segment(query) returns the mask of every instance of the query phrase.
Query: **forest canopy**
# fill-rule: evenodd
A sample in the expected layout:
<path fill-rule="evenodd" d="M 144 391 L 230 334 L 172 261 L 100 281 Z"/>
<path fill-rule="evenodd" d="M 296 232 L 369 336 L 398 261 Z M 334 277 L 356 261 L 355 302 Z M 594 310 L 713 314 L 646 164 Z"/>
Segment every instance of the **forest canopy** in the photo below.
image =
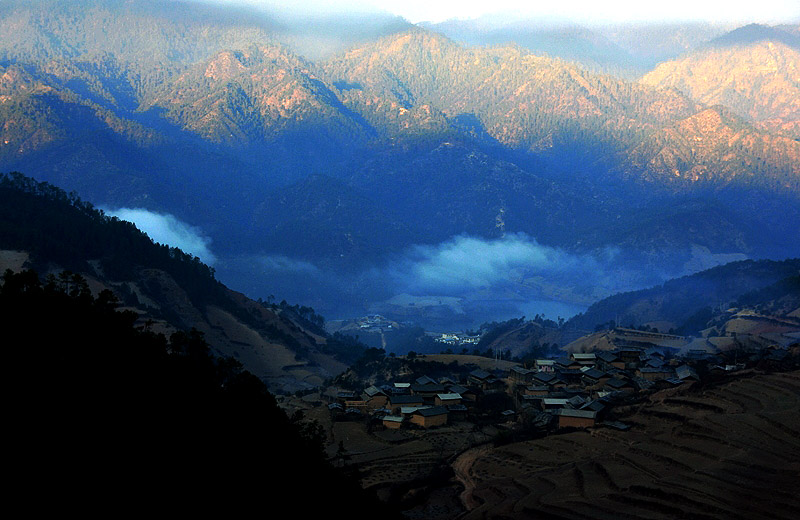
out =
<path fill-rule="evenodd" d="M 0 285 L 0 328 L 4 335 L 4 357 L 13 393 L 5 426 L 12 445 L 26 455 L 24 462 L 9 468 L 22 492 L 35 482 L 39 493 L 68 499 L 65 508 L 78 504 L 85 511 L 99 506 L 94 494 L 135 507 L 182 505 L 188 507 L 246 504 L 286 503 L 303 516 L 319 513 L 327 502 L 348 496 L 354 518 L 378 515 L 376 500 L 361 490 L 356 481 L 331 466 L 323 456 L 321 432 L 312 424 L 285 415 L 263 383 L 234 360 L 212 356 L 202 334 L 194 330 L 174 332 L 169 338 L 135 326 L 136 313 L 116 311 L 117 301 L 108 290 L 94 297 L 82 277 L 67 272 L 41 280 L 33 270 L 16 273 L 7 270 Z M 315 489 L 316 501 L 302 500 L 305 487 Z"/>

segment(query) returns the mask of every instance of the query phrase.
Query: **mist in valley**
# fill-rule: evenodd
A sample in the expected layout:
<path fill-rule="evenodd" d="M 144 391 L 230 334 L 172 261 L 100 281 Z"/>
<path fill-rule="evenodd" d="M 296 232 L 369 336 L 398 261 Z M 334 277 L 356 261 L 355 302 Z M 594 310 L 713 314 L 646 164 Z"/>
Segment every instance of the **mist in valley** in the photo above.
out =
<path fill-rule="evenodd" d="M 329 320 L 340 320 L 378 313 L 391 319 L 437 331 L 474 329 L 483 323 L 539 315 L 552 320 L 569 319 L 597 301 L 613 294 L 651 287 L 670 279 L 746 258 L 742 253 L 714 254 L 701 246 L 660 256 L 658 262 L 636 251 L 607 247 L 592 252 L 578 253 L 538 243 L 536 239 L 523 233 L 510 234 L 494 240 L 461 234 L 438 244 L 418 244 L 373 265 L 352 268 L 324 261 L 295 258 L 279 254 L 237 254 L 231 251 L 217 252 L 212 239 L 202 229 L 182 222 L 174 216 L 141 209 L 104 208 L 106 214 L 133 222 L 156 242 L 180 248 L 213 267 L 222 282 L 254 299 L 269 301 L 285 299 L 288 303 L 311 306 Z"/>

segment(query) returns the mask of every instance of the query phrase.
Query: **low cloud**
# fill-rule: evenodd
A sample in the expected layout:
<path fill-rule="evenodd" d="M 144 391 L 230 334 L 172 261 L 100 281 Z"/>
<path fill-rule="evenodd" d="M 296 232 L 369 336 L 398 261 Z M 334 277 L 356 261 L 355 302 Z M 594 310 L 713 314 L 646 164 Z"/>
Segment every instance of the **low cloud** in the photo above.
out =
<path fill-rule="evenodd" d="M 434 294 L 492 299 L 504 294 L 517 300 L 562 302 L 576 308 L 586 306 L 610 294 L 660 283 L 669 277 L 665 272 L 644 266 L 643 260 L 616 248 L 607 248 L 589 253 L 574 253 L 555 247 L 539 244 L 534 238 L 521 233 L 490 240 L 467 236 L 458 236 L 440 244 L 414 247 L 400 260 L 384 270 L 393 282 L 393 290 L 419 295 Z"/>
<path fill-rule="evenodd" d="M 580 254 L 541 244 L 526 234 L 513 234 L 497 239 L 485 239 L 468 236 L 457 236 L 436 245 L 418 245 L 386 263 L 355 273 L 345 273 L 306 261 L 280 256 L 255 256 L 226 259 L 216 270 L 234 286 L 255 291 L 255 296 L 274 294 L 291 301 L 311 305 L 330 319 L 352 317 L 365 312 L 402 312 L 412 320 L 417 318 L 412 310 L 426 308 L 431 301 L 451 306 L 455 314 L 466 313 L 478 323 L 494 319 L 543 314 L 554 319 L 558 316 L 568 317 L 582 311 L 597 300 L 614 293 L 651 286 L 670 278 L 672 274 L 655 269 L 640 257 L 612 248 Z"/>
<path fill-rule="evenodd" d="M 104 208 L 103 210 L 107 215 L 131 222 L 139 229 L 144 232 L 155 242 L 179 248 L 186 253 L 196 256 L 209 265 L 215 264 L 217 260 L 210 248 L 212 239 L 203 234 L 201 229 L 182 222 L 173 215 L 158 213 L 139 208 L 126 208 L 112 209 Z"/>
<path fill-rule="evenodd" d="M 418 246 L 412 249 L 406 258 L 399 265 L 392 268 L 394 278 L 398 284 L 407 285 L 417 292 L 428 292 L 433 290 L 449 292 L 460 292 L 470 289 L 488 288 L 498 284 L 517 283 L 531 276 L 560 276 L 566 273 L 577 275 L 592 273 L 593 278 L 601 271 L 602 263 L 613 259 L 613 252 L 603 253 L 604 259 L 593 256 L 581 256 L 570 254 L 560 249 L 541 245 L 534 239 L 522 234 L 513 234 L 500 239 L 488 240 L 461 235 L 436 246 Z"/>

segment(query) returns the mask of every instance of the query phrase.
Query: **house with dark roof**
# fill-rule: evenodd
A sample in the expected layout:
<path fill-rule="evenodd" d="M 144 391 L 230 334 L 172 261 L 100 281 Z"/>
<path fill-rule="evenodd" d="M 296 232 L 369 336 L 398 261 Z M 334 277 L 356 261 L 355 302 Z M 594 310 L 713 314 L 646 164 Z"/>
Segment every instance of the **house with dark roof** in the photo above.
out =
<path fill-rule="evenodd" d="M 440 393 L 435 396 L 434 404 L 437 406 L 443 406 L 460 405 L 462 402 L 462 398 L 460 394 L 456 393 Z"/>
<path fill-rule="evenodd" d="M 597 412 L 598 416 L 603 413 L 606 409 L 606 404 L 601 399 L 597 399 L 584 403 L 585 404 L 579 408 L 582 410 L 588 410 L 592 411 Z"/>
<path fill-rule="evenodd" d="M 389 399 L 385 392 L 376 386 L 372 385 L 364 390 L 362 396 L 362 400 L 365 401 L 367 408 L 374 409 L 383 408 L 387 403 Z"/>
<path fill-rule="evenodd" d="M 685 382 L 692 381 L 699 381 L 700 379 L 697 373 L 691 366 L 687 365 L 683 365 L 675 368 L 675 373 L 678 379 Z"/>
<path fill-rule="evenodd" d="M 621 347 L 617 349 L 615 353 L 621 361 L 625 362 L 626 368 L 638 366 L 640 362 L 641 356 L 643 349 L 639 347 L 627 346 L 629 347 Z"/>
<path fill-rule="evenodd" d="M 590 410 L 583 410 L 564 408 L 553 410 L 553 414 L 557 419 L 559 428 L 573 427 L 574 428 L 589 428 L 595 426 L 597 418 L 597 412 Z"/>
<path fill-rule="evenodd" d="M 532 381 L 534 376 L 536 373 L 535 371 L 527 369 L 523 367 L 515 367 L 510 368 L 509 374 L 509 378 L 512 383 L 521 384 L 528 384 Z"/>
<path fill-rule="evenodd" d="M 527 396 L 547 396 L 550 392 L 550 387 L 546 385 L 529 385 L 522 388 L 522 395 Z"/>
<path fill-rule="evenodd" d="M 415 384 L 418 385 L 429 385 L 429 384 L 433 385 L 440 384 L 435 380 L 426 375 L 423 375 L 415 380 Z"/>
<path fill-rule="evenodd" d="M 593 353 L 571 353 L 570 358 L 581 366 L 587 366 L 591 367 L 595 365 L 596 361 L 596 354 L 592 352 Z"/>
<path fill-rule="evenodd" d="M 631 429 L 631 425 L 629 424 L 623 423 L 619 421 L 606 421 L 600 424 L 603 426 L 606 426 L 619 431 L 627 431 Z"/>
<path fill-rule="evenodd" d="M 608 351 L 604 351 L 596 354 L 597 364 L 597 368 L 606 371 L 614 369 L 625 370 L 625 363 L 616 353 Z"/>
<path fill-rule="evenodd" d="M 468 383 L 480 385 L 482 384 L 491 378 L 493 378 L 493 375 L 487 371 L 482 369 L 475 369 L 469 373 L 468 378 Z"/>
<path fill-rule="evenodd" d="M 566 383 L 567 386 L 579 385 L 581 384 L 583 372 L 580 368 L 571 368 L 558 371 L 559 378 Z"/>
<path fill-rule="evenodd" d="M 344 413 L 345 417 L 349 420 L 353 420 L 360 419 L 364 416 L 364 412 L 360 408 L 346 407 Z"/>
<path fill-rule="evenodd" d="M 450 393 L 457 393 L 461 395 L 463 401 L 471 402 L 475 402 L 478 397 L 478 392 L 473 389 L 459 385 L 450 385 L 447 390 Z"/>
<path fill-rule="evenodd" d="M 349 391 L 339 391 L 336 396 L 336 400 L 340 405 L 345 406 L 346 401 L 351 401 L 356 400 L 356 396 L 355 392 Z"/>
<path fill-rule="evenodd" d="M 493 374 L 481 369 L 476 369 L 469 373 L 468 380 L 469 384 L 475 385 L 483 391 L 486 392 L 491 392 L 503 390 L 505 387 L 505 383 Z"/>
<path fill-rule="evenodd" d="M 612 377 L 609 374 L 597 369 L 584 370 L 581 376 L 581 380 L 585 386 L 593 386 L 602 385 Z"/>
<path fill-rule="evenodd" d="M 561 371 L 569 369 L 579 369 L 581 365 L 579 362 L 573 359 L 565 357 L 555 359 L 555 367 L 556 371 Z"/>
<path fill-rule="evenodd" d="M 643 360 L 643 367 L 650 368 L 660 368 L 664 367 L 667 363 L 662 359 L 657 357 L 648 358 Z"/>
<path fill-rule="evenodd" d="M 405 407 L 415 406 L 419 407 L 425 404 L 422 396 L 416 395 L 402 395 L 398 396 L 391 396 L 388 407 L 395 414 L 400 408 Z"/>
<path fill-rule="evenodd" d="M 547 373 L 541 372 L 536 374 L 534 378 L 533 385 L 545 385 L 552 389 L 562 388 L 566 386 L 566 382 L 557 374 L 553 373 Z"/>
<path fill-rule="evenodd" d="M 674 388 L 682 385 L 684 382 L 674 376 L 667 379 L 663 379 L 654 381 L 654 386 L 657 390 L 661 390 Z"/>
<path fill-rule="evenodd" d="M 513 420 L 516 416 L 516 411 L 508 409 L 501 412 L 501 416 L 508 421 Z"/>
<path fill-rule="evenodd" d="M 411 391 L 412 395 L 416 395 L 421 396 L 425 398 L 429 398 L 433 399 L 434 396 L 439 393 L 444 393 L 446 389 L 443 385 L 437 384 L 411 384 Z"/>
<path fill-rule="evenodd" d="M 567 402 L 568 407 L 575 409 L 579 409 L 585 404 L 587 399 L 580 395 L 576 395 L 568 399 L 568 404 Z"/>
<path fill-rule="evenodd" d="M 387 415 L 382 418 L 382 425 L 388 429 L 397 429 L 401 428 L 404 421 L 405 420 L 403 416 Z"/>
<path fill-rule="evenodd" d="M 493 375 L 489 372 L 483 369 L 478 368 L 473 370 L 469 373 L 469 377 L 471 377 L 475 378 L 480 381 L 485 379 Z"/>
<path fill-rule="evenodd" d="M 448 416 L 448 411 L 446 407 L 438 406 L 437 407 L 423 408 L 417 410 L 410 415 L 410 422 L 424 428 L 430 428 L 447 424 Z"/>
<path fill-rule="evenodd" d="M 604 384 L 604 388 L 611 391 L 626 392 L 635 392 L 635 387 L 629 381 L 617 378 L 611 378 Z"/>
<path fill-rule="evenodd" d="M 663 361 L 666 357 L 662 349 L 655 347 L 651 347 L 644 350 L 643 354 L 649 359 L 653 359 L 655 358 L 659 359 Z"/>
<path fill-rule="evenodd" d="M 655 381 L 663 379 L 667 379 L 673 377 L 675 374 L 674 370 L 668 366 L 663 366 L 658 368 L 646 367 L 642 367 L 636 370 L 636 376 L 649 381 Z"/>

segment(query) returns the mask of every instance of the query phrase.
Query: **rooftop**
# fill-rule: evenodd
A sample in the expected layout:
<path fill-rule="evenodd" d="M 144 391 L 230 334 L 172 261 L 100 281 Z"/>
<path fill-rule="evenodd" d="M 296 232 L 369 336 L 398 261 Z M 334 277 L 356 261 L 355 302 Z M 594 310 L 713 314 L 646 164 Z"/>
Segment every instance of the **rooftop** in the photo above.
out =
<path fill-rule="evenodd" d="M 579 418 L 583 418 L 596 419 L 597 412 L 589 410 L 578 410 L 574 409 L 562 408 L 554 412 L 554 415 Z"/>
<path fill-rule="evenodd" d="M 421 408 L 412 413 L 421 415 L 424 417 L 434 416 L 446 414 L 448 413 L 448 408 L 441 406 L 435 406 L 437 407 Z"/>

